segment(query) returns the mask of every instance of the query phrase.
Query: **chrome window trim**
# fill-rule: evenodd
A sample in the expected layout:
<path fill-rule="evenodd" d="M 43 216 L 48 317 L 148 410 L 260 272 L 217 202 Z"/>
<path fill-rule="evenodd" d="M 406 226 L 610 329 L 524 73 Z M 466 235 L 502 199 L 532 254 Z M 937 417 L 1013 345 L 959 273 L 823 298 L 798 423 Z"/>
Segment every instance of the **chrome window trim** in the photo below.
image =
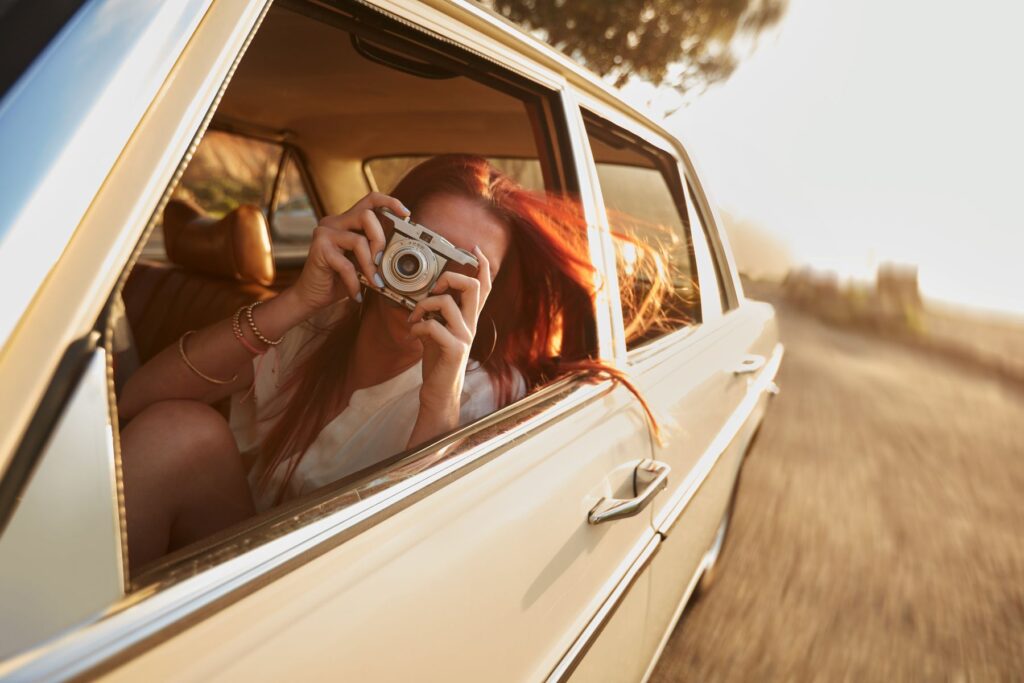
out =
<path fill-rule="evenodd" d="M 771 358 L 756 378 L 749 382 L 747 391 L 744 397 L 677 489 L 675 495 L 667 501 L 654 521 L 654 526 L 659 533 L 667 537 L 722 456 L 734 441 L 755 410 L 762 395 L 769 392 L 779 369 L 784 352 L 784 346 L 780 343 L 776 343 Z"/>
<path fill-rule="evenodd" d="M 636 547 L 640 550 L 632 552 L 633 559 L 629 567 L 583 630 L 546 678 L 547 683 L 554 683 L 568 680 L 612 618 L 632 587 L 649 565 L 660 548 L 663 538 L 660 533 L 651 532 L 640 540 Z"/>
<path fill-rule="evenodd" d="M 0 664 L 0 677 L 14 676 L 32 680 L 49 680 L 96 675 L 113 668 L 239 600 L 263 586 L 407 508 L 415 502 L 484 465 L 539 430 L 549 428 L 571 414 L 606 395 L 615 387 L 612 381 L 589 382 L 578 376 L 558 381 L 521 402 L 454 434 L 428 449 L 421 449 L 399 460 L 396 467 L 435 449 L 453 447 L 456 453 L 403 481 L 335 511 L 322 503 L 311 512 L 323 511 L 321 518 L 297 521 L 298 527 L 255 547 L 238 545 L 238 554 L 211 567 L 200 567 L 189 577 L 172 576 L 167 583 L 157 582 L 144 587 L 112 606 L 99 620 L 74 629 L 48 643 Z M 472 435 L 486 434 L 493 429 L 494 435 L 478 442 L 468 440 Z M 341 501 L 345 494 L 339 491 L 334 500 Z M 459 452 L 460 440 L 466 448 Z"/>

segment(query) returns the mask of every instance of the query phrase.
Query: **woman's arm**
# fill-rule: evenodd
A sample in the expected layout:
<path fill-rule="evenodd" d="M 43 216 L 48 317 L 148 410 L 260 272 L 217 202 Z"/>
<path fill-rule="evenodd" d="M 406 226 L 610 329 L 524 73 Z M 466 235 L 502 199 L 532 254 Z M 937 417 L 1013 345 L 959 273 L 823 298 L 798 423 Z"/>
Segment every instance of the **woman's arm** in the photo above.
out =
<path fill-rule="evenodd" d="M 427 406 L 421 405 L 413 430 L 408 441 L 407 448 L 411 448 L 429 441 L 456 428 L 459 424 L 460 410 L 460 402 L 456 400 L 445 406 Z"/>
<path fill-rule="evenodd" d="M 234 336 L 232 319 L 228 318 L 189 335 L 185 343 L 188 360 L 197 370 L 210 377 L 223 380 L 236 379 L 224 384 L 215 384 L 204 379 L 186 365 L 182 359 L 177 342 L 164 349 L 144 365 L 128 379 L 119 398 L 118 411 L 122 421 L 127 422 L 148 406 L 161 400 L 186 399 L 213 403 L 251 385 L 253 380 L 252 353 Z M 276 339 L 314 312 L 301 303 L 295 290 L 290 288 L 278 296 L 253 309 L 252 314 L 258 328 L 265 337 Z M 264 350 L 268 347 L 257 339 L 243 316 L 241 320 L 241 330 L 246 342 L 256 349 Z"/>

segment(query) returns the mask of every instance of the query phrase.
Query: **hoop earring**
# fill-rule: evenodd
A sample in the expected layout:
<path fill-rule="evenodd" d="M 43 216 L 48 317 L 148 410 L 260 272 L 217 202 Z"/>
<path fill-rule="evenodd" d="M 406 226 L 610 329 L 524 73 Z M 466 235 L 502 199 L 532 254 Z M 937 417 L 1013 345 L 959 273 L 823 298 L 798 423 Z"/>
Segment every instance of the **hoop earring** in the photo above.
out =
<path fill-rule="evenodd" d="M 494 321 L 492 316 L 490 319 L 492 326 L 493 332 L 492 343 L 491 348 L 487 356 L 480 362 L 480 366 L 484 364 L 489 360 L 495 349 L 498 335 L 495 321 Z"/>

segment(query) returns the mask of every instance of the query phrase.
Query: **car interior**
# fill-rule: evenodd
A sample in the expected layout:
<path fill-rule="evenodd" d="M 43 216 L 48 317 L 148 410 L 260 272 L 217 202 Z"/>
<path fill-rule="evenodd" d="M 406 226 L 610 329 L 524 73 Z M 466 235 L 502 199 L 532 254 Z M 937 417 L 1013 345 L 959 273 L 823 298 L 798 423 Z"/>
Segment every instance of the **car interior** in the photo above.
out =
<path fill-rule="evenodd" d="M 366 11 L 288 0 L 270 9 L 218 104 L 209 127 L 186 160 L 122 289 L 123 314 L 114 321 L 115 389 L 119 389 L 132 372 L 187 332 L 227 318 L 241 305 L 275 296 L 292 282 L 301 270 L 313 229 L 321 216 L 343 212 L 370 191 L 389 191 L 409 168 L 442 152 L 483 155 L 524 186 L 556 193 L 574 193 L 573 172 L 550 94 L 497 65 Z M 679 212 L 652 216 L 646 207 L 657 189 L 643 189 L 648 174 L 663 175 L 658 156 L 628 148 L 636 142 L 588 120 L 593 150 L 602 173 L 621 186 L 622 206 L 610 206 L 665 225 L 680 225 Z M 194 568 L 193 558 L 246 530 L 230 530 L 196 546 L 174 552 L 146 575 L 158 575 L 173 566 Z M 596 351 L 596 333 L 592 323 L 589 329 L 563 331 L 561 356 L 572 361 Z M 359 486 L 381 486 L 379 472 L 401 460 L 398 456 L 328 487 L 334 498 Z M 614 178 L 616 169 L 633 168 L 641 173 Z M 696 321 L 692 307 L 678 314 Z M 282 518 L 300 508 L 286 505 Z M 683 245 L 684 256 L 692 260 L 692 250 Z M 146 584 L 146 577 L 133 576 L 137 584 Z M 227 400 L 217 408 L 227 414 Z"/>

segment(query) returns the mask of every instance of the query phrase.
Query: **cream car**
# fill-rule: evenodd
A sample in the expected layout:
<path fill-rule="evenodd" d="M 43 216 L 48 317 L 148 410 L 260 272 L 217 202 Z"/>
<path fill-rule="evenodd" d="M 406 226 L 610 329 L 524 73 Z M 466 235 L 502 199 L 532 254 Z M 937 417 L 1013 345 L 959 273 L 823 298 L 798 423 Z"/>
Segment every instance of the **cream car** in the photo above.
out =
<path fill-rule="evenodd" d="M 741 462 L 763 415 L 782 354 L 772 307 L 745 298 L 723 233 L 682 145 L 571 61 L 467 0 L 98 0 L 50 4 L 13 0 L 1 31 L 20 38 L 0 82 L 0 291 L 0 676 L 20 681 L 102 676 L 117 680 L 640 680 L 649 675 L 689 596 L 718 555 Z M 591 256 L 603 279 L 590 327 L 563 331 L 562 356 L 603 358 L 628 373 L 660 417 L 665 442 L 654 440 L 636 398 L 620 384 L 571 374 L 424 448 L 404 453 L 141 568 L 128 567 L 115 400 L 126 376 L 184 331 L 226 316 L 242 302 L 275 295 L 301 268 L 310 232 L 320 216 L 342 211 L 370 190 L 386 191 L 416 161 L 445 151 L 483 154 L 528 186 L 578 196 L 588 222 Z M 637 256 L 612 236 L 621 215 L 640 239 L 665 239 L 677 293 L 661 327 L 641 330 L 624 310 L 618 277 Z"/>

